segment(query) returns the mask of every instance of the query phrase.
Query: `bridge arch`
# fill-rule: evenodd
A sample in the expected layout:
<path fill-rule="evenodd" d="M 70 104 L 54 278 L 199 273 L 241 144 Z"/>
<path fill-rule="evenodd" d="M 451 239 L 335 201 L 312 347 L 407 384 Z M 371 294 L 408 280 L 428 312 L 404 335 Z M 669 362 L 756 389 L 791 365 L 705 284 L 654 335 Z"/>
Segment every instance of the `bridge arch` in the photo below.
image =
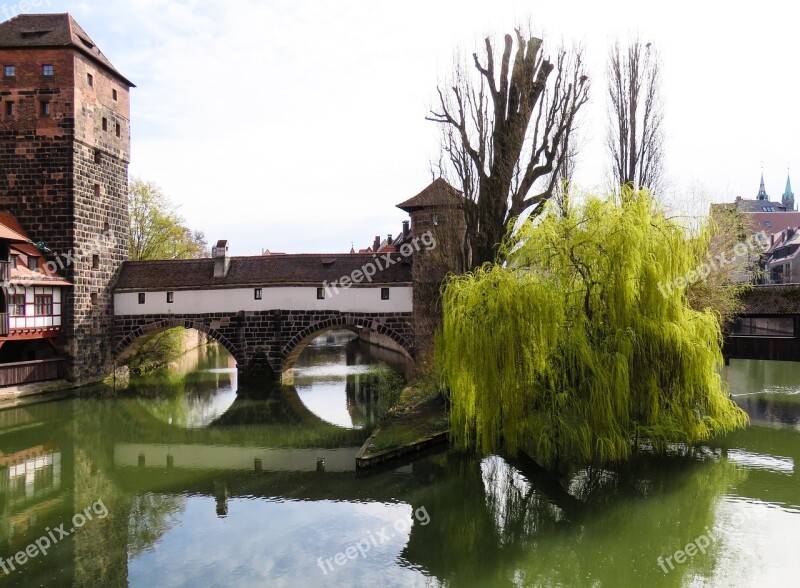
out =
<path fill-rule="evenodd" d="M 310 325 L 291 338 L 281 351 L 281 371 L 286 371 L 292 369 L 298 357 L 311 341 L 324 332 L 336 329 L 346 329 L 358 334 L 363 328 L 387 337 L 399 346 L 409 357 L 413 358 L 413 346 L 411 341 L 387 324 L 375 320 L 369 317 L 357 316 L 344 314 L 329 318 Z"/>
<path fill-rule="evenodd" d="M 204 333 L 227 349 L 239 365 L 243 365 L 243 358 L 238 347 L 218 331 L 205 323 L 183 318 L 166 318 L 134 327 L 134 328 L 124 335 L 115 348 L 115 356 L 119 357 L 135 340 L 142 336 L 151 334 L 171 328 L 180 327 L 188 329 L 194 329 L 200 332 Z"/>

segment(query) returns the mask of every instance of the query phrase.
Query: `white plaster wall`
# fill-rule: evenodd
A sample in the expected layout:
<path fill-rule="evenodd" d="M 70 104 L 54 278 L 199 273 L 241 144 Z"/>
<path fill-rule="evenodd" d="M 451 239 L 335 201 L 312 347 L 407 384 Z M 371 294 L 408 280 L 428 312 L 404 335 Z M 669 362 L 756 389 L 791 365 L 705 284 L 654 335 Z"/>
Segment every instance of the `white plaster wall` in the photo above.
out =
<path fill-rule="evenodd" d="M 279 309 L 311 311 L 316 310 L 336 310 L 344 312 L 363 312 L 368 313 L 391 312 L 412 312 L 412 288 L 408 286 L 389 287 L 390 300 L 381 300 L 381 287 L 365 287 L 342 289 L 335 293 L 328 289 L 325 299 L 317 299 L 317 287 L 262 287 L 262 300 L 254 299 L 254 288 L 242 288 L 174 291 L 174 303 L 167 303 L 167 291 L 145 291 L 145 304 L 138 304 L 138 292 L 124 292 L 114 294 L 115 314 L 120 315 L 214 313 Z"/>

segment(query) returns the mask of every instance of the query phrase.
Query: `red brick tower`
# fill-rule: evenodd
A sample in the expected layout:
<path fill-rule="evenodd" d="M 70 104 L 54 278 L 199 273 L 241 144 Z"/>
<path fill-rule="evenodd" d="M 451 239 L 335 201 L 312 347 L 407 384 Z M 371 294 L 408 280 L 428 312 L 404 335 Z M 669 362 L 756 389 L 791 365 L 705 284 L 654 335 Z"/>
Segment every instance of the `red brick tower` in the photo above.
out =
<path fill-rule="evenodd" d="M 128 212 L 127 202 L 130 150 L 129 91 L 133 84 L 120 74 L 69 14 L 20 15 L 0 24 L 0 208 L 12 212 L 32 238 L 53 252 L 48 257 L 64 267 L 61 271 L 75 284 L 66 299 L 62 344 L 70 360 L 70 376 L 80 381 L 109 373 L 113 359 L 112 330 L 113 321 L 110 285 L 120 265 L 127 257 Z"/>

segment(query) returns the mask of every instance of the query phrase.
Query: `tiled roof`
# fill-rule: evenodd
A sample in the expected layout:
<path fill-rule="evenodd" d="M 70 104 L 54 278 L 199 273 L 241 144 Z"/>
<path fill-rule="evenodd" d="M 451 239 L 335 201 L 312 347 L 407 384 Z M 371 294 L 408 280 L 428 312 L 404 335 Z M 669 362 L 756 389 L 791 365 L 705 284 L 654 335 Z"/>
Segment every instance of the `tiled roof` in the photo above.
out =
<path fill-rule="evenodd" d="M 272 256 L 231 257 L 228 275 L 223 278 L 214 278 L 214 259 L 150 261 L 131 261 L 123 263 L 115 290 L 156 290 L 271 285 L 312 285 L 321 286 L 324 281 L 331 284 L 376 261 L 373 254 L 289 254 Z M 373 285 L 390 283 L 402 284 L 411 282 L 411 262 L 400 255 L 392 255 L 396 263 L 382 270 L 378 270 L 372 280 Z M 386 265 L 382 255 L 377 257 L 381 264 Z"/>
<path fill-rule="evenodd" d="M 26 243 L 30 241 L 14 216 L 10 213 L 6 211 L 0 211 L 0 239 L 20 243 Z"/>
<path fill-rule="evenodd" d="M 789 228 L 800 226 L 800 212 L 748 212 L 744 213 L 750 222 L 750 227 L 753 232 L 763 231 L 767 233 L 777 233 L 785 230 Z"/>
<path fill-rule="evenodd" d="M 745 309 L 743 315 L 781 315 L 800 314 L 800 284 L 775 284 L 773 285 L 762 285 L 754 286 L 745 292 L 742 299 Z"/>
<path fill-rule="evenodd" d="M 24 14 L 16 16 L 0 24 L 0 48 L 34 48 L 73 47 L 103 66 L 131 87 L 135 86 L 117 70 L 100 50 L 88 35 L 69 13 L 60 13 L 56 14 Z"/>
<path fill-rule="evenodd" d="M 397 205 L 397 207 L 407 212 L 412 212 L 421 208 L 443 206 L 460 206 L 463 202 L 463 194 L 442 178 L 437 178 L 421 192 L 415 196 Z"/>

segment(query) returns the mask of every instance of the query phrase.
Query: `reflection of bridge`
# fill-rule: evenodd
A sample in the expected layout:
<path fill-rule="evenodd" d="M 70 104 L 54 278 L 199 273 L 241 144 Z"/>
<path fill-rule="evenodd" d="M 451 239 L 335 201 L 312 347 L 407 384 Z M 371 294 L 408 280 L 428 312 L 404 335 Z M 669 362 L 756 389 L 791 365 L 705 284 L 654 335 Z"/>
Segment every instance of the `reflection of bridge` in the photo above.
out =
<path fill-rule="evenodd" d="M 280 374 L 290 369 L 306 344 L 324 331 L 336 328 L 370 332 L 372 341 L 399 349 L 413 357 L 411 264 L 408 259 L 396 254 L 386 254 L 393 262 L 366 281 L 363 276 L 364 268 L 375 264 L 376 257 L 370 254 L 328 255 L 290 255 L 228 258 L 226 242 L 219 242 L 213 259 L 142 262 L 125 262 L 114 290 L 116 351 L 121 354 L 138 336 L 171 327 L 194 328 L 207 334 L 227 348 L 240 366 L 250 373 Z M 348 288 L 340 287 L 341 279 L 360 274 L 361 279 Z"/>

